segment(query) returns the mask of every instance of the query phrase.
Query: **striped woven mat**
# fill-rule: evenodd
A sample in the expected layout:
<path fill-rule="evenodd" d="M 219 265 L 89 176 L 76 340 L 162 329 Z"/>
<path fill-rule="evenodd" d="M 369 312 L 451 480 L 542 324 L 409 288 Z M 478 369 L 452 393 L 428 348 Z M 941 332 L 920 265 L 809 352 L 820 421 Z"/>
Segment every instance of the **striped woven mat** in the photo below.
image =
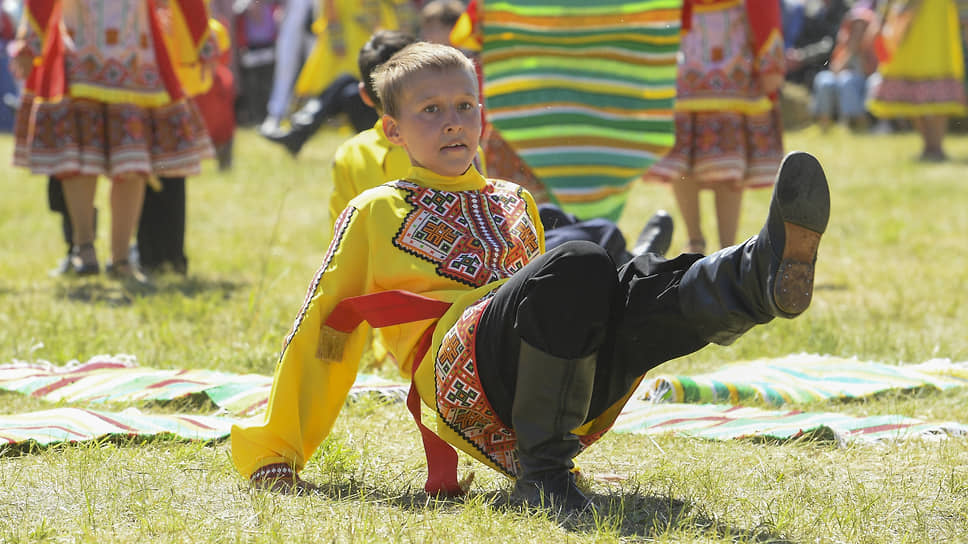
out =
<path fill-rule="evenodd" d="M 488 118 L 549 189 L 555 202 L 581 218 L 602 217 L 618 220 L 631 183 L 674 144 L 673 107 L 675 95 L 676 59 L 679 44 L 681 0 L 598 0 L 594 2 L 550 0 L 506 1 L 490 0 L 484 1 L 482 58 Z"/>
<path fill-rule="evenodd" d="M 0 366 L 0 389 L 25 394 L 55 402 L 87 403 L 162 402 L 202 395 L 229 414 L 243 416 L 257 414 L 266 408 L 272 381 L 271 376 L 252 374 L 244 375 L 198 369 L 178 369 L 166 370 L 138 366 L 134 358 L 128 355 L 96 356 L 84 363 L 74 362 L 61 367 L 44 362 L 16 362 Z M 410 386 L 369 374 L 360 374 L 350 392 L 351 399 L 361 395 L 374 394 L 401 399 L 405 397 Z"/>
<path fill-rule="evenodd" d="M 929 422 L 897 415 L 885 415 L 858 417 L 828 412 L 803 412 L 796 410 L 771 410 L 719 404 L 691 404 L 669 403 L 658 404 L 633 399 L 626 406 L 613 427 L 612 432 L 635 434 L 661 434 L 670 433 L 681 436 L 718 440 L 743 439 L 758 439 L 784 441 L 801 439 L 833 441 L 842 446 L 853 443 L 868 443 L 915 438 L 939 439 L 951 436 L 968 437 L 968 425 L 954 422 Z"/>
<path fill-rule="evenodd" d="M 0 415 L 0 446 L 32 443 L 42 446 L 64 442 L 75 443 L 110 437 L 120 437 L 128 439 L 165 436 L 188 440 L 208 441 L 227 437 L 231 425 L 236 422 L 231 418 L 197 415 L 174 414 L 160 415 L 147 414 L 133 408 L 118 412 L 112 412 L 75 408 L 58 408 L 13 415 Z"/>
<path fill-rule="evenodd" d="M 797 354 L 777 359 L 765 359 L 729 365 L 714 372 L 692 376 L 678 375 L 660 375 L 646 380 L 641 387 L 645 399 L 657 402 L 690 403 L 723 403 L 738 404 L 755 400 L 778 406 L 790 403 L 806 403 L 839 399 L 861 398 L 893 390 L 943 389 L 968 386 L 968 362 L 956 363 L 940 359 L 912 365 L 892 365 L 823 355 Z"/>
<path fill-rule="evenodd" d="M 711 439 L 760 438 L 778 440 L 803 439 L 827 439 L 845 443 L 924 437 L 964 436 L 968 427 L 959 423 L 935 423 L 894 415 L 859 418 L 830 412 L 773 411 L 711 403 L 734 399 L 773 398 L 792 403 L 870 395 L 891 389 L 942 388 L 968 385 L 968 366 L 939 359 L 916 365 L 884 365 L 834 357 L 802 355 L 733 365 L 715 373 L 693 376 L 661 376 L 645 383 L 620 416 L 613 430 L 622 433 L 669 433 Z M 113 436 L 140 437 L 167 435 L 190 440 L 209 440 L 225 437 L 236 417 L 256 415 L 265 409 L 272 377 L 259 375 L 243 375 L 203 370 L 163 370 L 137 366 L 132 356 L 97 356 L 86 362 L 57 366 L 44 362 L 0 364 L 0 390 L 22 393 L 54 402 L 104 403 L 167 401 L 201 395 L 219 407 L 221 415 L 149 414 L 132 408 L 119 412 L 74 408 L 61 408 L 0 417 L 0 444 L 79 442 Z M 409 385 L 362 373 L 350 392 L 350 399 L 373 394 L 396 399 L 404 399 Z M 687 400 L 698 399 L 702 404 L 678 403 L 679 390 Z"/>

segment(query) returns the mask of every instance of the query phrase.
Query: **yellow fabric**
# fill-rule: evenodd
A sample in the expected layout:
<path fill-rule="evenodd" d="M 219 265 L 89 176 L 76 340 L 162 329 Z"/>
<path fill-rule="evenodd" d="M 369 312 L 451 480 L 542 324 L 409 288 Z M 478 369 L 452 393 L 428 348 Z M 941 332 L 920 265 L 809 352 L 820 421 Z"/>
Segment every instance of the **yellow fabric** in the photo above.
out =
<path fill-rule="evenodd" d="M 405 201 L 404 191 L 385 185 L 366 191 L 349 202 L 352 207 L 338 221 L 340 238 L 331 242 L 328 254 L 314 280 L 276 370 L 265 421 L 233 427 L 231 434 L 233 463 L 246 478 L 266 463 L 285 462 L 300 470 L 332 428 L 358 372 L 358 365 L 370 327 L 364 322 L 348 336 L 323 326 L 335 305 L 345 298 L 395 289 L 400 289 L 452 304 L 451 308 L 439 321 L 427 320 L 381 328 L 384 339 L 396 360 L 402 376 L 409 377 L 418 342 L 428 328 L 434 329 L 434 340 L 415 378 L 419 395 L 428 406 L 435 407 L 432 353 L 436 352 L 443 335 L 456 321 L 465 307 L 496 287 L 500 281 L 476 288 L 437 274 L 437 264 L 396 249 L 392 243 L 402 221 L 413 207 Z M 414 166 L 405 178 L 423 186 L 445 191 L 475 191 L 485 187 L 485 179 L 473 167 L 459 177 L 445 177 Z M 528 192 L 524 192 L 528 213 L 537 231 L 540 251 L 544 252 L 544 236 L 535 202 Z"/>
<path fill-rule="evenodd" d="M 330 227 L 351 199 L 366 190 L 389 181 L 403 178 L 410 169 L 410 161 L 405 149 L 389 142 L 383 131 L 382 122 L 378 120 L 373 128 L 361 132 L 346 141 L 336 150 L 332 165 L 333 190 L 329 202 Z"/>
<path fill-rule="evenodd" d="M 877 67 L 884 79 L 927 80 L 951 79 L 961 82 L 965 78 L 960 26 L 957 5 L 951 0 L 922 1 L 903 39 L 890 59 Z M 965 105 L 957 102 L 940 102 L 911 104 L 874 99 L 867 106 L 875 116 L 888 118 L 927 115 L 965 115 Z"/>
<path fill-rule="evenodd" d="M 372 0 L 364 3 L 359 0 L 332 0 L 337 16 L 337 20 L 331 21 L 327 19 L 327 8 L 320 9 L 321 17 L 313 23 L 312 28 L 317 37 L 313 48 L 303 66 L 295 85 L 295 95 L 303 97 L 319 95 L 327 85 L 340 75 L 349 74 L 360 77 L 357 61 L 359 51 L 375 31 L 380 29 L 395 30 L 401 28 L 398 14 L 401 10 L 409 8 L 409 0 Z"/>
<path fill-rule="evenodd" d="M 960 31 L 956 7 L 951 0 L 935 0 L 921 3 L 909 29 L 894 56 L 888 61 L 879 66 L 879 70 L 884 77 L 925 78 L 952 77 L 961 79 L 964 73 Z M 950 52 L 950 54 L 938 54 L 942 50 Z"/>
<path fill-rule="evenodd" d="M 186 25 L 182 24 L 172 24 L 170 29 L 164 33 L 164 40 L 177 76 L 185 93 L 190 96 L 194 96 L 205 93 L 211 88 L 213 81 L 213 70 L 202 71 L 201 64 L 204 60 L 199 58 L 199 49 L 193 42 Z M 215 19 L 209 19 L 209 34 L 214 40 L 219 52 L 227 51 L 230 46 L 230 37 L 224 26 Z M 173 8 L 173 23 L 179 19 L 175 15 L 179 12 Z"/>

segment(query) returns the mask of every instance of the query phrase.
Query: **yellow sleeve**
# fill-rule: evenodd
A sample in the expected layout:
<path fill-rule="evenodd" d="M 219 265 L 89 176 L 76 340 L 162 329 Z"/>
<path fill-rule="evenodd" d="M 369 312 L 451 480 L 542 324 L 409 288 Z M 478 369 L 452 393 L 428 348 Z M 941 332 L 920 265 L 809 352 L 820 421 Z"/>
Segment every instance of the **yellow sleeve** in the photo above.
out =
<path fill-rule="evenodd" d="M 299 471 L 330 432 L 357 375 L 359 361 L 369 329 L 365 322 L 348 335 L 326 327 L 324 323 L 337 302 L 345 298 L 365 294 L 369 268 L 367 227 L 360 210 L 348 208 L 337 222 L 337 235 L 330 244 L 327 254 L 311 285 L 306 299 L 286 340 L 281 358 L 277 365 L 265 420 L 261 424 L 232 426 L 231 443 L 233 463 L 242 476 L 248 477 L 260 467 L 274 463 L 287 463 Z"/>

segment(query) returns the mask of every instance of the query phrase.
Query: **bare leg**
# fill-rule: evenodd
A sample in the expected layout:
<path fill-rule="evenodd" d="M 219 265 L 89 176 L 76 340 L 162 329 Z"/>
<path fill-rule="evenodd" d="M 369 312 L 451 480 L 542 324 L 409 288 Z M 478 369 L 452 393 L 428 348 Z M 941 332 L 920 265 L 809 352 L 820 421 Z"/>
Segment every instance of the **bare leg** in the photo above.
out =
<path fill-rule="evenodd" d="M 719 183 L 714 190 L 720 247 L 724 248 L 734 245 L 739 223 L 743 190 L 732 183 Z"/>
<path fill-rule="evenodd" d="M 683 216 L 689 239 L 689 244 L 687 248 L 688 252 L 704 252 L 705 242 L 701 227 L 699 195 L 699 187 L 692 178 L 684 178 L 672 183 L 673 190 L 679 209 Z"/>
<path fill-rule="evenodd" d="M 112 262 L 117 263 L 126 262 L 128 258 L 129 247 L 135 227 L 138 223 L 144 197 L 146 178 L 144 174 L 126 174 L 113 181 L 110 200 L 112 214 L 111 233 L 111 244 Z"/>
<path fill-rule="evenodd" d="M 75 176 L 63 179 L 63 191 L 73 231 L 73 245 L 77 247 L 94 242 L 94 205 L 97 176 Z"/>
<path fill-rule="evenodd" d="M 922 137 L 924 141 L 924 158 L 931 160 L 943 160 L 946 158 L 942 146 L 947 126 L 947 117 L 939 115 L 931 115 L 922 117 L 920 124 Z"/>

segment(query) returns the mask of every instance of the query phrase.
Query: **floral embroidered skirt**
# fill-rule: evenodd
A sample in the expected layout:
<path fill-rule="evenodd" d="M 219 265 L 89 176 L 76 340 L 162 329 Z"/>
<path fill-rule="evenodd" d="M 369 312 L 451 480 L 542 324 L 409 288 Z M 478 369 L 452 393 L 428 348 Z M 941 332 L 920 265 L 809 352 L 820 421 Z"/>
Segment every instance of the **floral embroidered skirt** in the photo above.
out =
<path fill-rule="evenodd" d="M 668 154 L 650 168 L 646 178 L 667 182 L 674 182 L 687 177 L 694 180 L 702 187 L 709 187 L 717 183 L 740 181 L 746 187 L 754 188 L 772 186 L 778 168 L 783 156 L 782 131 L 779 112 L 775 108 L 762 114 L 745 114 L 734 112 L 676 112 L 675 118 L 676 134 L 675 144 Z"/>
<path fill-rule="evenodd" d="M 37 174 L 65 177 L 80 175 L 101 175 L 112 177 L 127 173 L 145 173 L 168 176 L 188 176 L 200 173 L 200 160 L 215 156 L 203 119 L 191 101 L 181 100 L 159 107 L 147 107 L 122 103 L 109 103 L 68 97 L 55 101 L 45 101 L 26 94 L 19 109 L 14 129 L 15 136 L 14 165 L 24 167 Z"/>

